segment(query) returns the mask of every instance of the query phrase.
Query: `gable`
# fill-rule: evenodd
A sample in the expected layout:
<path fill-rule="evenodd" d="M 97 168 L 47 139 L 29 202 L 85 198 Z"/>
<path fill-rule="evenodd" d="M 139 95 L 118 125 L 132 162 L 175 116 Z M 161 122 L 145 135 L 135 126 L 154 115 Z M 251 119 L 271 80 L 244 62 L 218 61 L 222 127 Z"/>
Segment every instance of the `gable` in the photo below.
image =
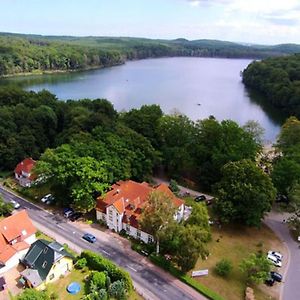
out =
<path fill-rule="evenodd" d="M 19 212 L 0 221 L 0 233 L 3 235 L 7 242 L 10 242 L 19 237 L 21 241 L 36 233 L 36 229 L 33 225 L 26 211 L 24 210 L 23 210 Z M 0 247 L 1 245 L 1 238 L 0 240 Z"/>
<path fill-rule="evenodd" d="M 56 263 L 66 256 L 72 259 L 72 255 L 63 249 L 63 246 L 56 242 L 51 242 L 44 240 L 38 240 L 32 244 L 24 259 L 22 261 L 23 264 L 28 267 L 37 271 L 41 279 L 44 281 L 47 277 L 54 264 Z M 54 249 L 60 249 L 57 251 Z"/>

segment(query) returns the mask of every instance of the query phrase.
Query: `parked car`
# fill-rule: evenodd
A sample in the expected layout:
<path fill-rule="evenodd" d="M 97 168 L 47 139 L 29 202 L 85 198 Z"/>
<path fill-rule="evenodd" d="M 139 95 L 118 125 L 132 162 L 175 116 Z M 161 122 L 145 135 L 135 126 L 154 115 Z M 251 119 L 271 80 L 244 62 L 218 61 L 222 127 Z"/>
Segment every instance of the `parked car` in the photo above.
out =
<path fill-rule="evenodd" d="M 52 194 L 49 194 L 45 195 L 42 199 L 41 197 L 41 202 L 48 204 L 48 205 L 54 202 L 55 199 L 53 195 Z"/>
<path fill-rule="evenodd" d="M 206 200 L 206 196 L 204 195 L 200 195 L 198 196 L 197 196 L 193 199 L 197 202 L 205 201 Z"/>
<path fill-rule="evenodd" d="M 273 286 L 275 282 L 275 280 L 274 279 L 270 277 L 271 278 L 269 278 L 265 280 L 265 284 L 269 286 Z"/>
<path fill-rule="evenodd" d="M 276 257 L 281 261 L 282 261 L 283 257 L 283 256 L 280 252 L 274 251 L 270 251 L 272 250 L 268 251 L 268 254 L 270 254 Z"/>
<path fill-rule="evenodd" d="M 71 208 L 65 208 L 63 212 L 64 212 L 64 217 L 68 218 L 72 216 L 74 214 L 74 210 Z"/>
<path fill-rule="evenodd" d="M 12 200 L 9 202 L 13 205 L 14 209 L 19 209 L 21 206 L 19 203 L 14 200 Z"/>
<path fill-rule="evenodd" d="M 82 215 L 82 213 L 78 212 L 74 212 L 69 218 L 69 220 L 73 222 L 79 219 Z"/>
<path fill-rule="evenodd" d="M 283 278 L 281 274 L 277 272 L 271 271 L 270 274 L 271 278 L 278 282 L 281 282 Z"/>
<path fill-rule="evenodd" d="M 82 237 L 83 239 L 91 243 L 95 243 L 97 240 L 95 236 L 91 234 L 87 233 L 85 233 Z"/>
<path fill-rule="evenodd" d="M 275 202 L 279 203 L 283 202 L 284 203 L 289 203 L 289 200 L 287 196 L 286 195 L 278 194 L 276 197 Z"/>
<path fill-rule="evenodd" d="M 267 259 L 271 261 L 275 266 L 280 267 L 282 266 L 282 263 L 278 258 L 271 254 L 268 254 L 267 257 Z"/>

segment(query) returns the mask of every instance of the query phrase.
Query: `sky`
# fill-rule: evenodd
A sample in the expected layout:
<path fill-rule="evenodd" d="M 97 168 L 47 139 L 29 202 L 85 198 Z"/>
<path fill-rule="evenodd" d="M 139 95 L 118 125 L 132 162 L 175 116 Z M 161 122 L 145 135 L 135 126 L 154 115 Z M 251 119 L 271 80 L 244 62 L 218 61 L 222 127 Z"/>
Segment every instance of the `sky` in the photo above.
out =
<path fill-rule="evenodd" d="M 30 33 L 48 35 L 105 36 L 126 36 L 173 39 L 177 38 L 198 39 L 215 39 L 246 43 L 269 44 L 292 43 L 300 43 L 300 0 L 0 0 L 0 32 Z"/>

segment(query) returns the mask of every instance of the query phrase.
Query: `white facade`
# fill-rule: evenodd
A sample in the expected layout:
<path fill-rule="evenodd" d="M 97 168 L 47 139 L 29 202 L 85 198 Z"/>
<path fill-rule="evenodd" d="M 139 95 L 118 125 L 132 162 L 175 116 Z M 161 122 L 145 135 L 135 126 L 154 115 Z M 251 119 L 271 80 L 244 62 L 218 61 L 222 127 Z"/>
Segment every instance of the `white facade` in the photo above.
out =
<path fill-rule="evenodd" d="M 0 267 L 0 274 L 7 272 L 9 270 L 19 264 L 20 260 L 22 260 L 25 256 L 29 249 L 28 247 L 27 249 L 26 249 L 19 251 L 8 260 L 3 267 Z M 34 234 L 23 240 L 30 245 L 34 242 L 36 241 L 36 237 L 35 234 Z"/>
<path fill-rule="evenodd" d="M 150 243 L 154 241 L 154 240 L 153 236 L 134 227 L 129 224 L 121 222 L 125 213 L 120 214 L 117 210 L 113 205 L 111 205 L 106 208 L 106 214 L 97 210 L 96 211 L 96 216 L 97 220 L 101 220 L 107 224 L 108 228 L 117 232 L 120 232 L 123 228 L 126 232 L 126 233 L 136 239 L 142 240 L 145 243 Z M 174 218 L 177 222 L 179 222 L 183 219 L 184 215 L 184 204 L 183 204 L 177 209 L 179 210 L 175 213 Z"/>
<path fill-rule="evenodd" d="M 180 222 L 184 217 L 184 207 L 185 207 L 183 203 L 178 209 L 174 216 L 174 219 L 178 222 Z"/>
<path fill-rule="evenodd" d="M 8 260 L 2 268 L 0 268 L 0 274 L 2 274 L 6 272 L 17 265 L 18 265 L 20 260 L 23 259 L 28 251 L 29 248 L 18 252 Z"/>

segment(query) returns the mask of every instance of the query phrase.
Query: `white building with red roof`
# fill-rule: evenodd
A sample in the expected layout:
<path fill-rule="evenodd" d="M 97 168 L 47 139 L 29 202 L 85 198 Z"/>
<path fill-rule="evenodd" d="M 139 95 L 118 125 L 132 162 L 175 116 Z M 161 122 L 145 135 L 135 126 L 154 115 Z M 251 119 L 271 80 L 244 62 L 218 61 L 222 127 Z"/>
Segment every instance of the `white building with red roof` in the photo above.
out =
<path fill-rule="evenodd" d="M 35 234 L 37 230 L 32 223 L 26 211 L 23 210 L 0 221 L 0 274 L 5 272 L 18 264 L 20 259 L 24 258 L 31 244 L 37 240 Z"/>
<path fill-rule="evenodd" d="M 126 181 L 120 181 L 113 185 L 108 193 L 104 197 L 100 197 L 97 199 L 96 214 L 97 219 L 105 222 L 110 229 L 119 232 L 123 229 L 127 232 L 127 234 L 146 243 L 153 242 L 153 236 L 141 230 L 139 223 L 139 218 L 141 217 L 142 209 L 147 203 L 149 194 L 154 191 L 160 191 L 168 195 L 171 199 L 177 211 L 173 218 L 179 222 L 184 218 L 184 201 L 176 197 L 165 183 L 152 187 L 147 182 L 140 183 L 130 180 Z"/>
<path fill-rule="evenodd" d="M 15 179 L 18 180 L 19 184 L 24 187 L 30 187 L 33 182 L 35 181 L 36 177 L 32 172 L 33 169 L 36 164 L 36 161 L 31 158 L 25 158 L 24 160 L 19 163 L 16 167 L 14 171 L 15 175 Z"/>

